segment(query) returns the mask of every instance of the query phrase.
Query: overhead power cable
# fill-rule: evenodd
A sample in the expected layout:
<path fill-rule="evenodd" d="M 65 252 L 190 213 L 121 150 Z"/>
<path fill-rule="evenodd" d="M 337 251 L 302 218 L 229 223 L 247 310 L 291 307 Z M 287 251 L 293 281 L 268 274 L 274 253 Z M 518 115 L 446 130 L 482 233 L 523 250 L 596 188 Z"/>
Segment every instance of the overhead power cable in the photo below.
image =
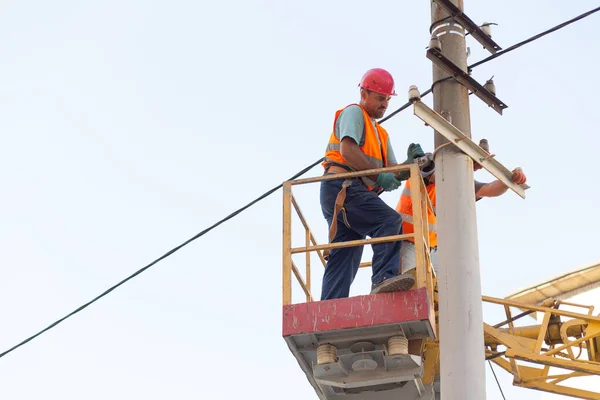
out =
<path fill-rule="evenodd" d="M 13 351 L 44 333 L 70 317 L 78 313 L 125 283 L 148 269 L 162 260 L 168 257 L 190 243 L 199 238 L 230 219 L 236 216 L 242 212 L 281 188 L 284 184 L 280 184 L 264 193 L 254 200 L 220 220 L 174 248 L 144 267 L 140 269 L 94 298 L 48 326 L 42 330 L 18 344 L 0 354 L 0 358 Z M 294 175 L 290 180 L 298 178 L 320 163 L 324 159 L 320 159 Z"/>
<path fill-rule="evenodd" d="M 47 327 L 0 354 L 0 358 L 8 354 L 39 336 L 74 315 L 81 311 L 122 285 L 182 248 L 193 241 L 204 235 L 223 223 L 231 219 L 281 188 L 284 184 L 279 184 L 252 201 L 186 241 L 174 248 L 144 267 L 140 269 L 94 298 L 58 320 L 54 322 Z M 470 66 L 469 69 L 474 68 L 517 48 L 570 24 L 586 17 L 600 10 L 600 7 L 590 11 L 526 40 L 497 53 Z M 323 161 L 322 157 L 290 178 L 290 180 L 296 179 Z M 383 123 L 409 107 L 412 103 L 408 102 L 399 108 L 386 117 L 380 120 L 379 123 Z M 433 84 L 431 88 L 421 94 L 421 98 L 431 93 L 435 84 L 441 82 L 439 81 Z M 452 79 L 452 77 L 447 77 L 442 80 Z"/>
<path fill-rule="evenodd" d="M 503 399 L 506 400 L 506 398 L 504 395 L 502 388 L 498 379 L 493 368 L 491 361 L 488 360 L 489 365 L 495 379 L 501 394 Z"/>
<path fill-rule="evenodd" d="M 536 35 L 496 53 L 471 65 L 467 68 L 470 70 L 474 68 L 490 61 L 505 54 L 518 48 L 524 45 L 534 41 L 544 36 L 561 29 L 573 23 L 589 16 L 599 11 L 600 11 L 600 7 L 598 7 L 567 21 Z"/>
<path fill-rule="evenodd" d="M 600 11 L 600 7 L 598 7 L 551 28 L 545 31 L 531 37 L 494 54 L 473 64 L 468 66 L 468 70 L 470 71 L 475 68 L 492 60 L 499 57 L 524 45 L 534 41 L 544 36 L 561 29 L 573 23 L 589 16 L 596 12 Z M 407 108 L 413 103 L 409 102 L 403 105 L 384 118 L 379 121 L 380 124 L 390 119 Z M 420 97 L 424 97 L 432 92 L 434 84 L 431 88 L 422 93 Z M 451 76 L 437 82 L 438 83 L 444 80 L 451 79 Z M 446 19 L 451 19 L 451 17 L 447 17 Z"/>
<path fill-rule="evenodd" d="M 390 119 L 402 111 L 409 107 L 412 103 L 409 101 L 387 116 L 379 121 L 377 121 L 381 124 Z M 426 96 L 431 93 L 433 89 L 433 84 L 432 87 L 421 94 L 420 93 L 421 98 Z"/>
<path fill-rule="evenodd" d="M 279 184 L 255 199 L 199 233 L 161 256 L 144 267 L 140 269 L 94 298 L 58 320 L 54 322 L 42 330 L 0 354 L 0 358 L 6 355 L 34 339 L 49 330 L 53 328 L 65 320 L 81 311 L 122 285 L 182 248 L 230 219 L 231 219 L 255 204 L 282 188 L 283 184 Z M 323 157 L 316 161 L 293 176 L 289 180 L 295 179 L 303 175 L 311 169 L 322 162 Z M 385 118 L 378 122 L 383 123 L 412 104 L 408 102 L 397 110 Z M 429 89 L 420 96 L 423 97 L 430 93 L 433 89 Z"/>
<path fill-rule="evenodd" d="M 390 114 L 386 117 L 377 122 L 381 124 L 395 116 L 397 114 L 409 107 L 409 106 L 413 103 L 409 101 Z M 435 85 L 439 83 L 454 78 L 451 76 L 444 78 L 437 81 L 433 83 L 429 89 L 420 94 L 421 99 L 422 98 L 430 94 L 433 90 Z"/>

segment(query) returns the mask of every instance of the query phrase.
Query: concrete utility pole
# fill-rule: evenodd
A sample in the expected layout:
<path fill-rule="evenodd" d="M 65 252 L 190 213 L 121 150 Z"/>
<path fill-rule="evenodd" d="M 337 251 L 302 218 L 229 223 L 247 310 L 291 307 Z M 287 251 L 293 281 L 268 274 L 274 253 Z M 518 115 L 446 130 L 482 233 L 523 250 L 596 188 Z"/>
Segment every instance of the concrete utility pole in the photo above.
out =
<path fill-rule="evenodd" d="M 439 261 L 439 315 L 441 400 L 482 400 L 486 398 L 485 381 L 485 368 L 481 290 L 472 160 L 453 145 L 442 147 L 436 154 L 437 222 Z M 434 109 L 470 138 L 470 116 L 468 89 L 453 79 L 435 83 L 449 75 L 433 65 L 434 99 Z M 438 35 L 443 55 L 467 72 L 465 31 L 451 19 L 443 20 L 449 15 L 432 1 L 432 13 L 433 35 Z M 435 136 L 436 149 L 448 141 L 436 131 Z M 451 0 L 462 11 L 463 0 Z"/>

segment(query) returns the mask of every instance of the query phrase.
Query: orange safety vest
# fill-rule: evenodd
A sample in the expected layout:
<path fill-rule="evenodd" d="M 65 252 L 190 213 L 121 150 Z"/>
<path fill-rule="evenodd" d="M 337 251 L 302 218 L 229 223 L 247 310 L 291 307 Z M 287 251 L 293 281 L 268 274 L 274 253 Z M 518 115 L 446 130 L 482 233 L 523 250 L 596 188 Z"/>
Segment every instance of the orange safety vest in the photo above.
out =
<path fill-rule="evenodd" d="M 396 207 L 396 211 L 402 216 L 402 234 L 414 233 L 413 218 L 413 213 L 410 180 L 407 180 L 403 191 Z M 437 247 L 436 216 L 429 206 L 427 209 L 428 222 L 430 247 Z M 434 183 L 431 183 L 426 186 L 428 196 L 434 208 L 436 207 L 436 187 Z M 414 243 L 414 238 L 408 239 L 408 240 Z"/>
<path fill-rule="evenodd" d="M 373 164 L 375 168 L 389 167 L 387 158 L 388 154 L 388 132 L 375 121 L 376 131 L 374 128 L 371 119 L 367 112 L 361 107 L 363 112 L 365 131 L 361 142 L 359 146 L 361 150 Z M 326 149 L 324 161 L 322 164 L 325 168 L 332 165 L 339 165 L 351 171 L 355 170 L 347 164 L 341 154 L 340 147 L 340 140 L 336 137 L 335 128 L 337 120 L 342 111 L 351 105 L 359 105 L 357 104 L 351 104 L 336 112 L 333 124 L 333 130 L 330 136 L 330 139 Z M 368 190 L 372 190 L 374 186 L 367 186 Z"/>

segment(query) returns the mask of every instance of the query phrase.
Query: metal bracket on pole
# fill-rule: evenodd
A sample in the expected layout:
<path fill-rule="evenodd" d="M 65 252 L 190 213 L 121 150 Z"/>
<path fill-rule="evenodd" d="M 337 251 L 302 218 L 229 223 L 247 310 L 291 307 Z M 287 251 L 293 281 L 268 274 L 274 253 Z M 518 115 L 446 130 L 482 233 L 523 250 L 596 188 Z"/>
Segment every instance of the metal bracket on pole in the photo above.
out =
<path fill-rule="evenodd" d="M 452 143 L 478 163 L 517 194 L 524 199 L 525 197 L 525 190 L 530 188 L 527 184 L 518 185 L 512 182 L 512 172 L 505 167 L 491 155 L 486 152 L 479 146 L 457 128 L 440 115 L 418 99 L 413 97 L 414 114 L 435 130 L 441 134 Z"/>
<path fill-rule="evenodd" d="M 459 82 L 466 87 L 478 97 L 500 114 L 502 114 L 502 110 L 508 107 L 506 104 L 499 100 L 496 96 L 486 89 L 467 73 L 443 55 L 441 51 L 437 48 L 430 48 L 427 52 L 427 58 L 447 73 L 451 75 Z"/>
<path fill-rule="evenodd" d="M 433 0 L 442 8 L 458 23 L 464 27 L 481 45 L 493 54 L 502 49 L 502 48 L 476 24 L 455 5 L 449 0 Z"/>

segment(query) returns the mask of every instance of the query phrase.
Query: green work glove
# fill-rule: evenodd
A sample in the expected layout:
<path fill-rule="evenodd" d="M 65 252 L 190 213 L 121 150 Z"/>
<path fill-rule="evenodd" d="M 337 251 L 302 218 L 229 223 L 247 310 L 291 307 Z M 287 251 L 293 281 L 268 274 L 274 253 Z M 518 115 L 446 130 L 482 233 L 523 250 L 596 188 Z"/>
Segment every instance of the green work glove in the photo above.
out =
<path fill-rule="evenodd" d="M 383 173 L 379 174 L 376 180 L 376 183 L 380 186 L 386 191 L 392 191 L 397 189 L 401 184 L 401 182 L 396 179 L 393 173 L 385 172 L 387 173 Z"/>
<path fill-rule="evenodd" d="M 413 163 L 414 159 L 416 158 L 425 156 L 425 154 L 420 145 L 420 144 L 411 143 L 408 148 L 407 151 L 407 157 L 406 164 L 410 164 Z"/>

